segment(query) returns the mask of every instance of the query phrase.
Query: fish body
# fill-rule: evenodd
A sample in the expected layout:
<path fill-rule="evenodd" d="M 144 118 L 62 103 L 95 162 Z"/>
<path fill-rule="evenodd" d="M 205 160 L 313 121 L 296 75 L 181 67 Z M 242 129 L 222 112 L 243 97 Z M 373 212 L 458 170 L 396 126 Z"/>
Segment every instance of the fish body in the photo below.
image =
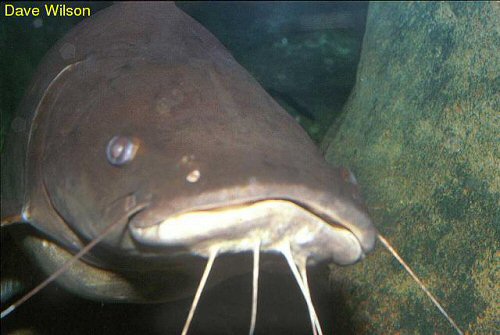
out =
<path fill-rule="evenodd" d="M 49 51 L 39 68 L 20 106 L 16 121 L 19 126 L 7 138 L 5 152 L 2 156 L 2 217 L 5 222 L 15 218 L 32 228 L 30 233 L 13 231 L 26 251 L 46 273 L 52 273 L 77 252 L 111 226 L 118 224 L 101 242 L 58 279 L 60 284 L 75 294 L 102 301 L 150 302 L 165 301 L 193 295 L 207 260 L 220 254 L 236 254 L 254 251 L 272 255 L 288 254 L 300 269 L 314 263 L 329 261 L 339 264 L 353 264 L 374 248 L 376 232 L 360 197 L 355 179 L 347 170 L 330 167 L 302 128 L 261 87 L 234 59 L 212 34 L 171 3 L 116 3 L 80 23 Z M 233 257 L 219 257 L 225 265 L 211 275 L 210 285 L 252 270 Z"/>

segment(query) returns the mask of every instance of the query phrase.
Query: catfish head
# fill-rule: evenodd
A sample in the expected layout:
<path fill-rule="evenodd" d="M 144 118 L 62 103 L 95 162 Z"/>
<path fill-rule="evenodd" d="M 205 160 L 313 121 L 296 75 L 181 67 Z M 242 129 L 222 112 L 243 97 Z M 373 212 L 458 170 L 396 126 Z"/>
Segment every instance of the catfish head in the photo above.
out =
<path fill-rule="evenodd" d="M 362 203 L 354 177 L 348 171 L 330 167 L 303 129 L 261 87 L 208 31 L 172 4 L 152 3 L 147 6 L 135 4 L 117 4 L 84 21 L 53 47 L 46 57 L 21 107 L 32 112 L 26 143 L 26 167 L 23 218 L 43 233 L 43 237 L 27 237 L 25 245 L 45 270 L 50 272 L 91 241 L 99 240 L 97 246 L 83 256 L 76 267 L 59 278 L 60 283 L 78 294 L 101 300 L 142 301 L 166 300 L 191 294 L 207 258 L 208 264 L 203 273 L 205 280 L 216 255 L 250 253 L 284 255 L 308 302 L 313 323 L 320 330 L 308 292 L 306 269 L 308 264 L 327 261 L 345 265 L 359 261 L 374 247 L 376 231 Z M 151 278 L 152 272 L 163 278 L 177 276 L 184 278 L 159 291 L 145 291 L 135 284 Z M 216 282 L 250 270 L 233 260 L 223 271 L 214 274 Z"/>

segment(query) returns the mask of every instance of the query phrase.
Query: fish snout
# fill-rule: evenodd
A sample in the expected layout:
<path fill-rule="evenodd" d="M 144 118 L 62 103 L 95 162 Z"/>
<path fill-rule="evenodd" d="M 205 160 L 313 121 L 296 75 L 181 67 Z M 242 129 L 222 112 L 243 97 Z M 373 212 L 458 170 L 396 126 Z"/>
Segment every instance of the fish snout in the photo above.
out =
<path fill-rule="evenodd" d="M 360 260 L 373 248 L 375 232 L 370 220 L 362 224 L 369 229 L 352 229 L 342 224 L 332 224 L 305 208 L 293 202 L 285 200 L 268 199 L 260 201 L 225 207 L 201 210 L 193 210 L 166 215 L 166 211 L 157 212 L 146 210 L 139 213 L 132 218 L 129 227 L 132 238 L 139 244 L 151 248 L 157 248 L 160 253 L 162 248 L 181 248 L 195 254 L 207 257 L 214 248 L 222 252 L 236 253 L 250 251 L 258 241 L 261 251 L 281 253 L 283 246 L 289 245 L 294 253 L 305 259 L 309 259 L 314 262 L 329 259 L 338 264 L 345 265 L 354 263 Z"/>
<path fill-rule="evenodd" d="M 377 236 L 378 232 L 373 223 L 371 219 L 366 215 L 360 215 L 356 222 L 356 226 L 357 228 L 352 230 L 352 231 L 358 240 L 362 249 L 365 254 L 369 253 L 374 250 Z"/>

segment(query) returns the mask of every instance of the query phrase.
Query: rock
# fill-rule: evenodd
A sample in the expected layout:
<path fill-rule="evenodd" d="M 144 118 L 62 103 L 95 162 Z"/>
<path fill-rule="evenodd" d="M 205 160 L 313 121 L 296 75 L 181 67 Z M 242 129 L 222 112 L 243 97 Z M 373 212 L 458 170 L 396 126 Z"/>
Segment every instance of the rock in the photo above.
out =
<path fill-rule="evenodd" d="M 469 334 L 491 334 L 498 331 L 499 286 L 500 168 L 499 58 L 500 4 L 493 2 L 456 3 L 450 2 L 370 3 L 360 63 L 355 87 L 343 111 L 342 121 L 329 130 L 322 145 L 329 161 L 350 167 L 358 179 L 379 231 L 389 239 L 464 331 Z M 339 325 L 340 333 L 371 334 L 452 334 L 453 330 L 416 284 L 382 247 L 354 268 L 333 269 L 331 278 L 346 289 L 346 299 L 354 315 L 345 315 L 353 324 Z"/>

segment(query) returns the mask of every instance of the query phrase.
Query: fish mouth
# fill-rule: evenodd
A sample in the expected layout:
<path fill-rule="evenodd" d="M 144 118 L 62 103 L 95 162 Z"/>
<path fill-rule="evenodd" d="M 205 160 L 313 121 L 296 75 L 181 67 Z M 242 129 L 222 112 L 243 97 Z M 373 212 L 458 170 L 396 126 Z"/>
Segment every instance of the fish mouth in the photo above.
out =
<path fill-rule="evenodd" d="M 282 199 L 266 199 L 207 209 L 196 209 L 169 216 L 152 224 L 145 225 L 137 216 L 130 221 L 129 230 L 134 240 L 141 245 L 149 247 L 182 247 L 197 255 L 207 257 L 215 247 L 219 252 L 236 253 L 252 250 L 257 240 L 262 251 L 279 252 L 283 246 L 288 244 L 295 253 L 309 260 L 318 261 L 330 258 L 336 263 L 344 265 L 354 263 L 364 258 L 366 250 L 360 241 L 363 237 L 334 219 L 326 219 L 307 208 L 290 200 Z"/>

